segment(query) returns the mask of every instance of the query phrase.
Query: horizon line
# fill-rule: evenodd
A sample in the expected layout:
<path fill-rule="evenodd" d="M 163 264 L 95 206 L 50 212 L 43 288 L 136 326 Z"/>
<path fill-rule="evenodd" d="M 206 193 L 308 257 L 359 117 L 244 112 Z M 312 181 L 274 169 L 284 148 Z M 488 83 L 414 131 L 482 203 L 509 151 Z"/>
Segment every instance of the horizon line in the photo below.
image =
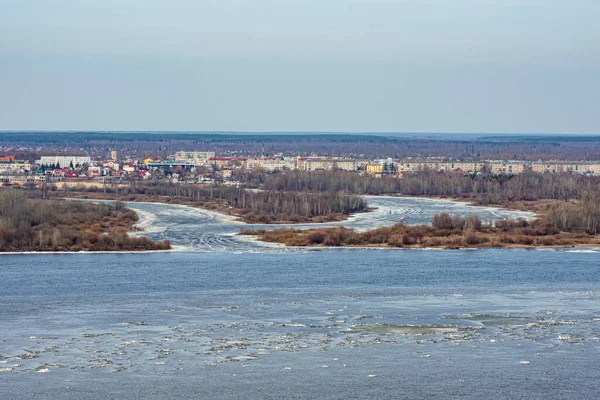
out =
<path fill-rule="evenodd" d="M 503 132 L 451 132 L 419 131 L 415 132 L 409 131 L 321 131 L 315 130 L 307 131 L 281 130 L 255 131 L 251 130 L 247 131 L 229 130 L 159 130 L 154 129 L 140 130 L 110 130 L 46 129 L 8 129 L 4 130 L 0 130 L 0 133 L 85 133 L 141 133 L 158 134 L 162 133 L 173 134 L 230 134 L 234 135 L 239 134 L 304 134 L 327 135 L 338 135 L 342 134 L 353 135 L 455 135 L 483 135 L 487 136 L 494 135 L 519 136 L 523 135 L 534 136 L 559 136 L 563 135 L 574 136 L 592 136 L 596 135 L 600 136 L 600 132 L 596 133 L 588 132 Z"/>

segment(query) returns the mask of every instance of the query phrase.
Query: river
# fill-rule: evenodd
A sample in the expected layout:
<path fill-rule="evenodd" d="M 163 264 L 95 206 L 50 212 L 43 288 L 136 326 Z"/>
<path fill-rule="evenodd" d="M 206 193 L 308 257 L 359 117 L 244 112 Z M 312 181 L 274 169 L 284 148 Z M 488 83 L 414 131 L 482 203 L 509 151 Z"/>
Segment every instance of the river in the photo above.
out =
<path fill-rule="evenodd" d="M 244 225 L 222 215 L 186 207 L 152 204 L 129 204 L 140 213 L 144 234 L 156 239 L 169 238 L 176 246 L 172 252 L 128 254 L 24 254 L 0 256 L 0 398 L 205 398 L 209 399 L 252 398 L 318 398 L 328 399 L 371 398 L 393 399 L 434 398 L 595 398 L 599 397 L 600 305 L 599 250 L 469 250 L 293 249 L 259 243 L 234 234 Z M 472 208 L 458 203 L 417 199 L 369 199 L 379 209 L 372 213 L 360 214 L 340 224 L 361 229 L 400 222 L 423 223 L 440 211 L 465 214 L 476 213 L 483 218 L 528 215 L 493 209 Z"/>

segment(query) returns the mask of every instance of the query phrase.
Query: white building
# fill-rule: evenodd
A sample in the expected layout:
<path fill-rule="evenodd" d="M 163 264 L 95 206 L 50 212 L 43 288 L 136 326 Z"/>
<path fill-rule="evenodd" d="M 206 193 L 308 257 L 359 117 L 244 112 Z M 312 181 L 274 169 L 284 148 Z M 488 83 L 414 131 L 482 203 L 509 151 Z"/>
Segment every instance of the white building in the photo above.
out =
<path fill-rule="evenodd" d="M 258 170 L 272 171 L 279 170 L 296 170 L 296 159 L 294 158 L 282 159 L 284 158 L 266 158 L 264 159 L 248 159 L 246 165 L 247 169 Z"/>
<path fill-rule="evenodd" d="M 69 167 L 71 163 L 75 166 L 80 165 L 86 164 L 90 164 L 91 160 L 89 156 L 43 156 L 35 162 L 39 165 L 47 165 L 58 164 L 62 167 Z"/>

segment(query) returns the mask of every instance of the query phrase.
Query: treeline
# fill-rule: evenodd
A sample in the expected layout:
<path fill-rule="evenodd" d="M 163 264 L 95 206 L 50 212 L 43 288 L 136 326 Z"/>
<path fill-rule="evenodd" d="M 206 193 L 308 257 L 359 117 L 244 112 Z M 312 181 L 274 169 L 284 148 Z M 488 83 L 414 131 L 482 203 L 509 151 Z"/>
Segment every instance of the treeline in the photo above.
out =
<path fill-rule="evenodd" d="M 312 172 L 295 171 L 279 174 L 264 174 L 262 186 L 272 190 L 324 191 L 341 190 L 358 194 L 400 194 L 422 196 L 435 196 L 473 199 L 479 205 L 509 204 L 516 201 L 561 200 L 565 202 L 549 205 L 540 216 L 546 224 L 550 224 L 565 232 L 584 232 L 596 233 L 600 231 L 597 227 L 600 222 L 600 177 L 571 174 L 559 174 L 526 172 L 518 175 L 495 175 L 491 174 L 467 175 L 460 173 L 443 173 L 428 171 L 420 171 L 406 174 L 403 179 L 388 177 L 377 178 L 369 176 L 362 176 L 344 171 L 324 172 Z"/>
<path fill-rule="evenodd" d="M 325 191 L 342 191 L 362 195 L 400 194 L 418 196 L 467 197 L 473 197 L 481 204 L 500 204 L 506 199 L 513 200 L 538 200 L 542 199 L 571 200 L 581 199 L 586 193 L 600 193 L 600 177 L 575 174 L 557 174 L 545 173 L 541 174 L 530 171 L 516 175 L 497 175 L 489 173 L 475 174 L 466 174 L 455 172 L 441 172 L 426 170 L 406 173 L 402 179 L 384 176 L 380 178 L 343 171 L 290 171 L 283 173 L 249 173 L 241 176 L 241 182 L 260 186 L 267 190 L 320 192 Z"/>
<path fill-rule="evenodd" d="M 139 218 L 135 212 L 124 207 L 121 202 L 113 206 L 107 204 L 97 205 L 74 201 L 42 200 L 25 197 L 26 192 L 3 188 L 0 192 L 0 252 L 33 251 L 129 251 L 170 249 L 169 241 L 158 243 L 144 237 L 130 237 L 127 232 Z"/>
<path fill-rule="evenodd" d="M 128 200 L 136 200 L 136 196 L 163 196 L 188 200 L 199 206 L 214 208 L 241 216 L 246 222 L 255 223 L 294 222 L 303 222 L 326 217 L 332 220 L 339 216 L 368 210 L 366 201 L 359 196 L 342 191 L 310 192 L 302 192 L 267 190 L 255 190 L 231 186 L 217 186 L 207 187 L 192 185 L 183 185 L 167 183 L 145 183 L 122 187 L 109 187 L 102 190 L 106 193 L 111 193 L 123 196 L 133 196 Z M 70 190 L 93 192 L 101 190 L 92 188 L 75 188 Z M 221 207 L 213 207 L 207 203 L 215 203 Z"/>
<path fill-rule="evenodd" d="M 495 175 L 490 173 L 472 174 L 467 175 L 456 172 L 443 173 L 425 170 L 408 173 L 401 179 L 390 177 L 379 178 L 342 171 L 290 171 L 273 173 L 261 172 L 248 172 L 238 175 L 240 187 L 222 185 L 209 187 L 156 182 L 136 183 L 126 187 L 107 187 L 103 189 L 74 189 L 82 191 L 103 191 L 124 196 L 133 195 L 163 196 L 184 199 L 203 207 L 214 208 L 240 216 L 247 222 L 271 223 L 276 222 L 302 222 L 348 214 L 368 210 L 367 203 L 360 195 L 397 194 L 430 197 L 445 197 L 466 199 L 480 205 L 500 205 L 509 206 L 518 202 L 529 202 L 539 200 L 556 200 L 565 201 L 564 205 L 556 205 L 540 210 L 545 214 L 550 213 L 553 223 L 562 230 L 592 230 L 597 222 L 598 200 L 600 196 L 600 177 L 571 174 L 559 174 L 526 172 L 518 175 Z"/>
<path fill-rule="evenodd" d="M 545 246 L 560 246 L 567 247 L 580 245 L 591 246 L 600 245 L 600 239 L 596 236 L 581 232 L 563 232 L 546 221 L 528 221 L 523 219 L 498 221 L 495 225 L 485 224 L 476 216 L 462 217 L 442 213 L 434 217 L 431 225 L 407 226 L 402 224 L 361 232 L 343 227 L 331 228 L 319 228 L 307 230 L 290 229 L 268 230 L 241 230 L 239 234 L 259 236 L 260 240 L 284 244 L 290 246 L 365 246 L 409 248 L 417 247 L 456 248 L 470 247 L 483 248 Z"/>
<path fill-rule="evenodd" d="M 594 192 L 587 192 L 583 194 L 581 199 L 575 203 L 569 203 L 555 204 L 545 211 L 540 220 L 545 224 L 553 226 L 562 231 L 571 232 L 585 232 L 596 235 L 600 232 L 600 193 Z"/>
<path fill-rule="evenodd" d="M 359 158 L 405 158 L 425 155 L 466 159 L 498 159 L 534 161 L 538 159 L 591 160 L 600 160 L 600 142 L 597 137 L 568 135 L 560 136 L 487 136 L 477 137 L 461 135 L 429 135 L 422 137 L 415 135 L 399 135 L 374 134 L 368 135 L 346 134 L 273 134 L 263 135 L 254 133 L 250 135 L 225 133 L 127 132 L 0 132 L 0 142 L 8 146 L 19 148 L 25 146 L 37 147 L 43 145 L 45 151 L 73 151 L 115 148 L 137 157 L 146 157 L 149 151 L 163 157 L 180 150 L 195 150 L 215 151 L 221 155 L 261 155 L 263 142 L 267 155 L 282 154 L 287 156 L 310 155 L 317 152 L 321 155 L 335 155 Z"/>

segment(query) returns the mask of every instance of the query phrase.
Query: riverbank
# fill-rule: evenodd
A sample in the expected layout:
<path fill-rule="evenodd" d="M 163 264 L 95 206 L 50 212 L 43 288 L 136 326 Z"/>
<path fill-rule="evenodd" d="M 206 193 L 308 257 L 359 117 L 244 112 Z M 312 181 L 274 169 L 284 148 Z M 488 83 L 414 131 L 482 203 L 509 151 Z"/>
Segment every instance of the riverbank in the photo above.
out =
<path fill-rule="evenodd" d="M 0 253 L 57 252 L 142 251 L 170 250 L 171 246 L 169 241 L 156 242 L 144 237 L 128 236 L 128 232 L 138 230 L 135 226 L 139 216 L 132 210 L 125 207 L 122 202 L 114 205 L 29 198 L 22 192 L 13 190 L 0 190 L 0 197 L 0 227 Z"/>
<path fill-rule="evenodd" d="M 434 218 L 433 226 L 425 225 L 408 226 L 401 224 L 361 232 L 343 227 L 307 229 L 249 230 L 241 229 L 239 234 L 253 236 L 260 241 L 298 247 L 355 247 L 433 249 L 533 248 L 567 248 L 578 247 L 593 248 L 600 247 L 600 236 L 581 232 L 562 232 L 552 226 L 533 223 L 523 219 L 514 221 L 508 220 L 497 221 L 495 225 L 483 225 L 477 217 L 459 218 L 443 214 Z"/>

